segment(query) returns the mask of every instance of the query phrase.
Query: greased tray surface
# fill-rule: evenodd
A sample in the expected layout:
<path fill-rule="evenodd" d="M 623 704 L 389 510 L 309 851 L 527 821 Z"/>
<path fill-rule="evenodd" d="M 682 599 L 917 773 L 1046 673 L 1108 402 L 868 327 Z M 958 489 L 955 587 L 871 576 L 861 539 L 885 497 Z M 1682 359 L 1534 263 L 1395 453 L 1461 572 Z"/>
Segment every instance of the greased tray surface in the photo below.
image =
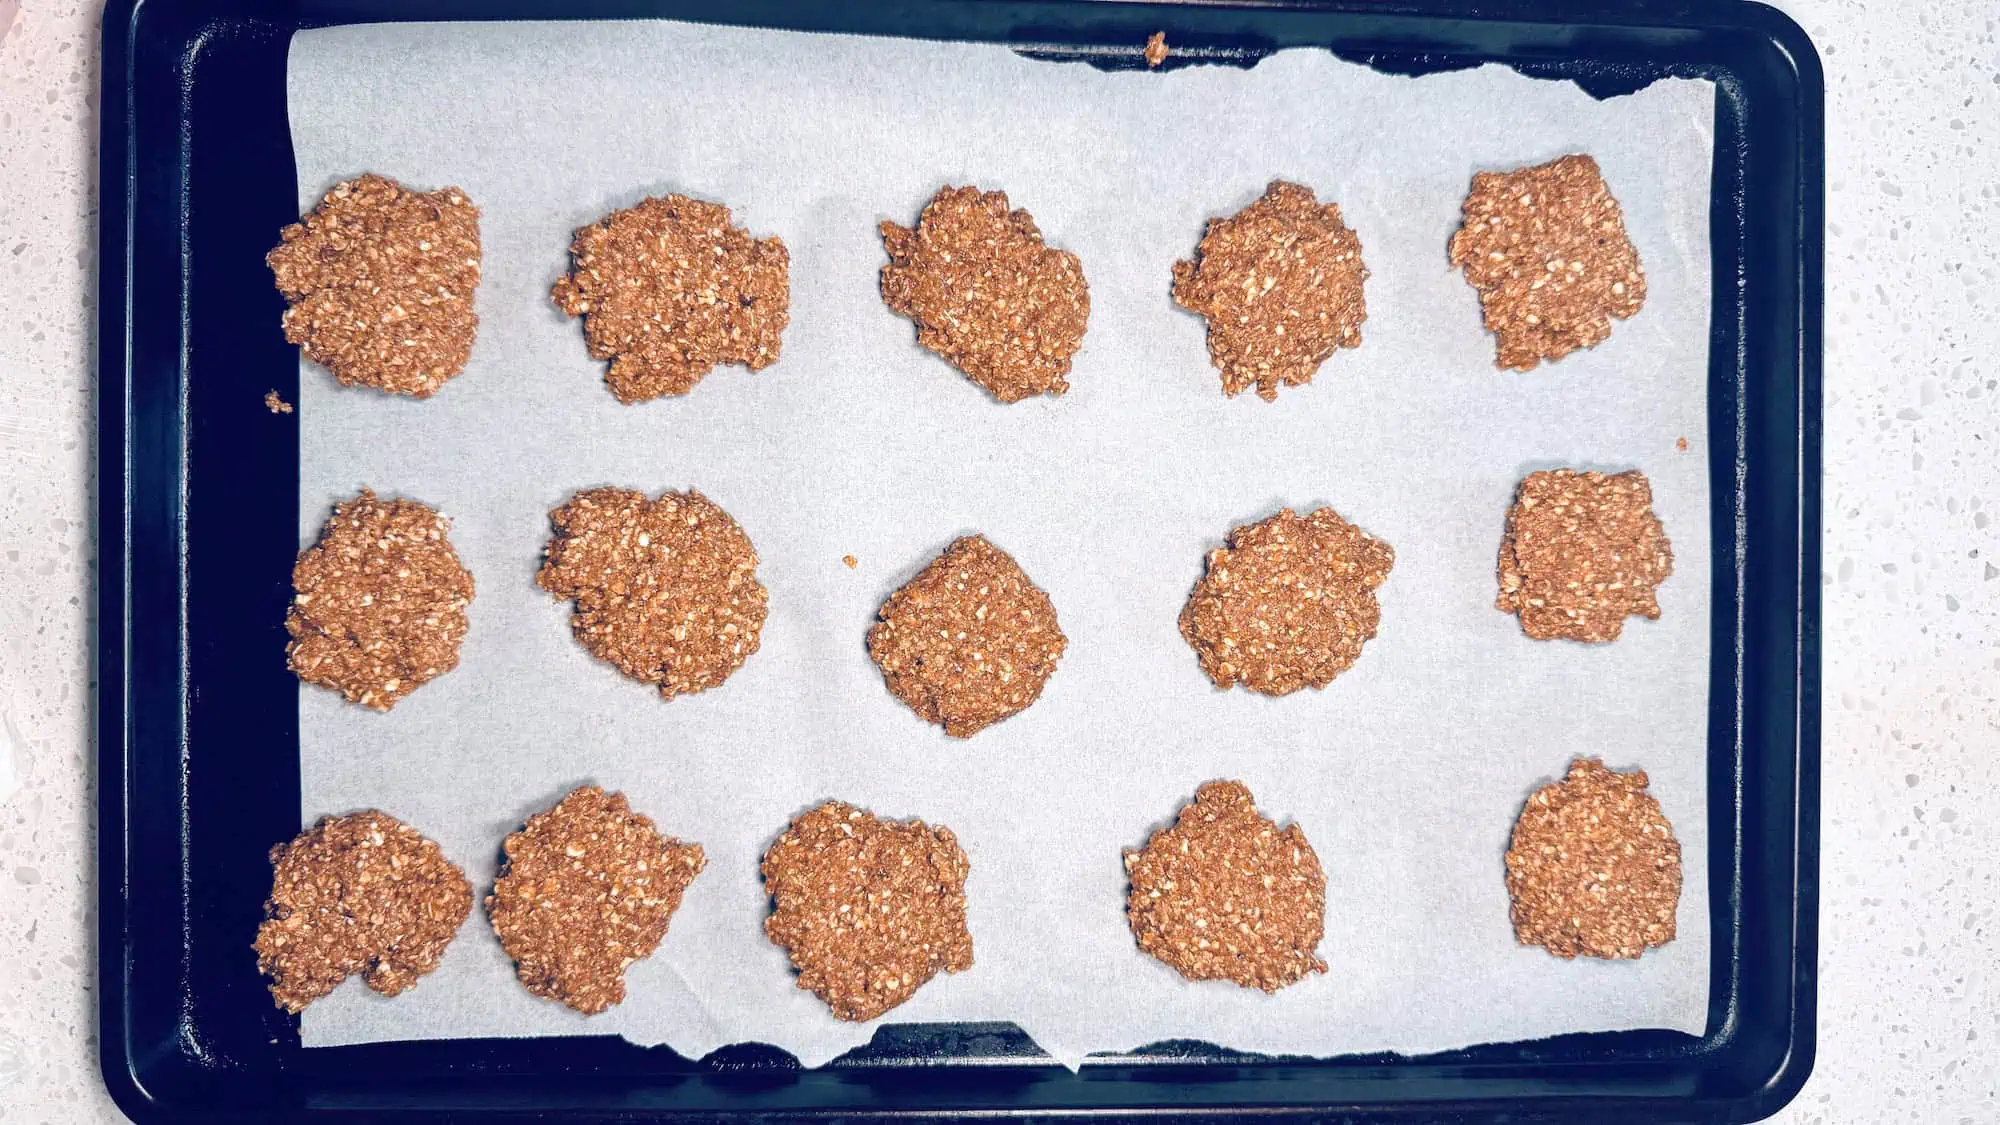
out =
<path fill-rule="evenodd" d="M 1743 1120 L 1769 1112 L 1798 1089 L 1811 1062 L 1816 895 L 1818 402 L 1820 80 L 1810 45 L 1784 18 L 1756 5 L 1639 5 L 1609 17 L 1555 4 L 1466 10 L 1452 5 L 1235 7 L 925 2 L 848 11 L 771 3 L 565 6 L 422 4 L 394 9 L 405 19 L 668 16 L 766 26 L 1007 42 L 1034 54 L 1134 67 L 1146 33 L 1163 28 L 1180 51 L 1228 62 L 1306 44 L 1403 73 L 1498 61 L 1608 95 L 1669 73 L 1710 77 L 1718 86 L 1711 240 L 1713 273 L 1709 435 L 1714 553 L 1710 746 L 1711 1013 L 1707 1035 L 1631 1032 L 1482 1047 L 1423 1059 L 1254 1060 L 1195 1043 L 1165 1044 L 1081 1075 L 1046 1066 L 1007 1025 L 886 1026 L 869 1048 L 810 1072 L 773 1049 L 744 1044 L 695 1061 L 609 1039 L 451 1041 L 300 1051 L 294 1023 L 272 1008 L 244 947 L 268 883 L 267 846 L 297 830 L 297 734 L 292 681 L 278 661 L 298 501 L 296 430 L 259 424 L 263 389 L 296 390 L 296 356 L 275 328 L 281 305 L 261 261 L 272 231 L 297 215 L 283 74 L 292 29 L 389 17 L 371 4 L 278 6 L 140 1 L 106 11 L 104 160 L 101 841 L 103 1036 L 106 1079 L 129 1113 L 155 1120 L 550 1114 L 605 1120 L 686 1113 L 1294 1112 L 1355 1119 L 1590 1120 L 1614 1110 L 1640 1120 Z"/>

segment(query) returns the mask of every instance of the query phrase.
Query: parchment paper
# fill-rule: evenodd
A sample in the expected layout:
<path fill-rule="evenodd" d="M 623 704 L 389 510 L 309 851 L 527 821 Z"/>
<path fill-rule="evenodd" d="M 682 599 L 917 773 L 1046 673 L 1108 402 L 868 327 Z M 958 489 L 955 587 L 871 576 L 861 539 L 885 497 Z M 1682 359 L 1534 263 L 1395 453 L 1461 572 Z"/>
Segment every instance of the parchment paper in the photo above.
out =
<path fill-rule="evenodd" d="M 479 337 L 466 373 L 426 403 L 340 388 L 317 367 L 301 372 L 301 543 L 312 541 L 331 503 L 366 485 L 440 507 L 478 586 L 461 667 L 381 715 L 301 690 L 302 817 L 379 806 L 430 834 L 485 892 L 505 833 L 582 781 L 610 786 L 710 857 L 657 956 L 631 967 L 626 1003 L 589 1020 L 523 991 L 478 910 L 435 974 L 395 1001 L 350 982 L 304 1015 L 306 1045 L 428 1037 L 615 1033 L 696 1056 L 735 1041 L 767 1041 L 814 1065 L 869 1039 L 875 1026 L 837 1023 L 763 937 L 759 855 L 793 815 L 830 796 L 952 827 L 969 851 L 974 969 L 930 983 L 888 1021 L 1013 1021 L 1062 1062 L 1180 1037 L 1262 1052 L 1420 1051 L 1594 1029 L 1703 1028 L 1709 955 L 1704 762 L 1710 553 L 1704 443 L 1712 88 L 1675 80 L 1611 102 L 1495 68 L 1407 80 L 1298 50 L 1255 67 L 1117 73 L 1021 58 L 1000 47 L 761 32 L 656 23 L 369 26 L 302 32 L 292 46 L 288 89 L 303 211 L 333 182 L 366 171 L 467 191 L 485 214 Z M 532 584 L 551 506 L 600 484 L 701 489 L 737 517 L 757 545 L 772 604 L 761 650 L 722 689 L 668 703 L 577 647 L 561 605 Z M 717 370 L 688 397 L 622 407 L 549 297 L 575 226 L 668 190 L 726 202 L 754 235 L 782 235 L 792 252 L 792 320 L 776 367 Z M 1002 407 L 927 351 L 878 298 L 879 219 L 908 223 L 943 182 L 1004 189 L 1086 268 L 1094 308 L 1068 396 Z M 1170 818 L 1203 779 L 1242 778 L 1270 816 L 1302 823 L 1329 873 L 1325 974 L 1270 996 L 1221 983 L 1191 984 L 1137 951 L 1124 922 L 1121 853 Z M 1473 291 L 1446 267 L 1446 245 L 1472 172 L 1541 161 L 1574 150 L 1600 159 L 1651 279 L 1648 304 L 1597 350 L 1530 373 L 1496 371 Z M 1378 638 L 1332 687 L 1279 700 L 1211 689 L 1175 625 L 1205 555 L 1233 525 L 1327 503 L 1396 547 Z M 1221 395 L 1199 320 L 1169 302 L 1171 262 L 1192 252 L 1207 216 L 1234 212 L 1283 175 L 1341 204 L 1372 268 L 1364 343 L 1273 404 Z M 1565 962 L 1513 942 L 1500 858 L 1522 799 L 1580 753 L 1646 769 L 1685 849 L 1678 941 L 1636 963 Z M 978 530 L 1011 552 L 1053 598 L 1072 646 L 1036 707 L 965 742 L 948 740 L 887 695 L 863 645 L 876 606 L 956 535 Z M 1494 607 L 1496 551 L 1512 489 L 1527 470 L 1563 465 L 1647 471 L 1678 562 L 1657 623 L 1634 621 L 1616 645 L 1535 643 Z"/>

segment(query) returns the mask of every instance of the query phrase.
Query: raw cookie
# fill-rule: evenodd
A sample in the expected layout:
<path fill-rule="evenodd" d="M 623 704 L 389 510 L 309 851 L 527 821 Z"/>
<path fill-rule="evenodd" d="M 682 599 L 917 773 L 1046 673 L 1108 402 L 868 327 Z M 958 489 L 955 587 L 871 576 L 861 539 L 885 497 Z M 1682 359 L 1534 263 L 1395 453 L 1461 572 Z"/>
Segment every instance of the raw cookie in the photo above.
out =
<path fill-rule="evenodd" d="M 1478 172 L 1463 206 L 1463 225 L 1450 241 L 1450 260 L 1479 292 L 1486 326 L 1497 337 L 1497 366 L 1525 370 L 1602 342 L 1611 332 L 1611 317 L 1626 319 L 1638 312 L 1646 296 L 1646 282 L 1635 247 L 1626 234 L 1620 206 L 1610 193 L 1593 157 L 1570 154 L 1548 163 L 1506 173 Z"/>
<path fill-rule="evenodd" d="M 533 994 L 559 1001 L 587 1015 L 602 1012 L 625 999 L 625 968 L 656 951 L 687 888 L 706 865 L 702 847 L 659 834 L 650 818 L 632 811 L 624 795 L 585 785 L 574 790 L 553 807 L 531 817 L 503 843 L 504 863 L 486 905 L 495 934 L 516 965 L 518 980 Z"/>
<path fill-rule="evenodd" d="M 1067 646 L 1052 603 L 1006 552 L 977 535 L 954 540 L 941 555 L 884 602 L 868 635 L 868 648 L 890 691 L 924 720 L 942 725 L 949 736 L 964 738 L 1020 712 L 1036 702 Z"/>
<path fill-rule="evenodd" d="M 1505 860 L 1512 921 L 1519 944 L 1542 946 L 1558 957 L 1634 958 L 1675 938 L 1677 906 L 1682 882 L 1680 847 L 1657 800 L 1647 792 L 1646 772 L 1615 773 L 1597 759 L 1574 759 L 1565 780 L 1539 788 L 1527 801 L 1514 828 Z"/>
<path fill-rule="evenodd" d="M 777 361 L 789 314 L 789 253 L 780 238 L 755 239 L 732 223 L 729 208 L 679 195 L 645 200 L 576 231 L 572 245 L 573 269 L 553 286 L 552 299 L 568 316 L 584 316 L 589 356 L 611 362 L 605 381 L 617 399 L 627 404 L 686 394 L 717 364 L 737 364 L 756 372 Z"/>
<path fill-rule="evenodd" d="M 277 1005 L 295 1014 L 357 972 L 372 990 L 395 997 L 434 969 L 472 907 L 472 890 L 462 871 L 445 858 L 437 844 L 385 813 L 372 810 L 323 819 L 290 842 L 272 848 L 273 884 L 253 946 Z"/>
<path fill-rule="evenodd" d="M 1212 781 L 1199 787 L 1194 802 L 1182 808 L 1173 827 L 1156 831 L 1142 850 L 1126 850 L 1123 861 L 1130 881 L 1127 916 L 1138 946 L 1190 980 L 1226 980 L 1270 993 L 1329 967 L 1315 952 L 1323 936 L 1326 877 L 1302 830 L 1295 823 L 1281 830 L 1258 812 L 1248 788 L 1237 781 Z"/>
<path fill-rule="evenodd" d="M 366 488 L 357 497 L 336 506 L 317 543 L 300 554 L 293 572 L 294 598 L 286 618 L 288 665 L 302 680 L 341 691 L 348 701 L 387 711 L 417 687 L 456 667 L 468 624 L 467 608 L 474 595 L 474 582 L 447 539 L 449 521 L 429 507 L 411 500 L 382 501 Z"/>
<path fill-rule="evenodd" d="M 1271 182 L 1262 197 L 1230 217 L 1210 219 L 1193 259 L 1174 264 L 1174 302 L 1206 318 L 1211 362 L 1220 371 L 1225 394 L 1232 397 L 1252 385 L 1265 401 L 1275 400 L 1279 386 L 1308 384 L 1321 364 L 1339 349 L 1358 347 L 1366 314 L 1363 284 L 1368 276 L 1357 235 L 1344 224 L 1337 204 L 1319 204 L 1311 188 L 1280 180 Z"/>
<path fill-rule="evenodd" d="M 1046 246 L 1034 220 L 1026 210 L 1010 210 L 1006 194 L 950 186 L 940 189 L 924 209 L 914 231 L 884 220 L 879 227 L 890 261 L 880 272 L 881 290 L 887 307 L 917 323 L 919 343 L 946 359 L 1004 404 L 1042 394 L 1060 395 L 1069 388 L 1065 377 L 1085 333 L 1090 307 L 1088 288 L 1077 256 Z"/>
<path fill-rule="evenodd" d="M 574 599 L 571 626 L 580 644 L 631 678 L 655 685 L 666 699 L 719 686 L 757 651 L 767 612 L 767 592 L 756 576 L 758 557 L 747 535 L 729 514 L 696 491 L 663 493 L 656 501 L 628 489 L 601 488 L 580 492 L 549 515 L 555 530 L 536 581 L 557 598 Z"/>
<path fill-rule="evenodd" d="M 1288 508 L 1266 520 L 1232 529 L 1227 546 L 1209 552 L 1206 573 L 1195 587 L 1179 618 L 1181 633 L 1216 686 L 1225 689 L 1239 684 L 1266 695 L 1283 696 L 1306 687 L 1323 688 L 1358 659 L 1364 643 L 1375 636 L 1381 616 L 1375 593 L 1394 565 L 1394 549 L 1342 519 L 1332 508 L 1320 508 L 1301 518 Z"/>
<path fill-rule="evenodd" d="M 473 305 L 482 267 L 478 210 L 457 187 L 417 194 L 387 178 L 371 174 L 335 186 L 312 213 L 281 231 L 281 243 L 267 254 L 267 263 L 289 305 L 282 322 L 286 338 L 345 385 L 364 385 L 392 393 L 427 399 L 465 368 L 479 323 Z"/>
<path fill-rule="evenodd" d="M 1655 588 L 1673 572 L 1671 546 L 1651 508 L 1650 483 L 1637 470 L 1613 475 L 1564 469 L 1534 472 L 1522 482 L 1508 516 L 1498 563 L 1499 589 L 1496 608 L 1519 615 L 1523 631 L 1532 638 L 1606 642 L 1618 639 L 1627 616 L 1661 617 Z"/>
<path fill-rule="evenodd" d="M 764 925 L 770 941 L 787 949 L 798 976 L 798 987 L 816 993 L 840 1020 L 870 1021 L 902 1003 L 939 972 L 957 973 L 973 965 L 972 940 L 967 927 L 965 885 L 970 863 L 949 828 L 928 826 L 920 820 L 889 821 L 842 802 L 830 801 L 796 818 L 765 854 L 760 871 L 774 906 Z"/>

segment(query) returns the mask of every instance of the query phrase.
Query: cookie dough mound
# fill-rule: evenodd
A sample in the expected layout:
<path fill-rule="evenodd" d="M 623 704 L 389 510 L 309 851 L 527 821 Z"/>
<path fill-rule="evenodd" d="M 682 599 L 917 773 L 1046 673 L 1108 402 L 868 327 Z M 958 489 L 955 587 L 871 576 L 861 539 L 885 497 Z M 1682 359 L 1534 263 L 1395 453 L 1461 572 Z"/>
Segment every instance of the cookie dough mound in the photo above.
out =
<path fill-rule="evenodd" d="M 963 738 L 1021 712 L 1037 700 L 1067 646 L 1052 603 L 1009 554 L 978 535 L 958 539 L 922 571 L 885 600 L 868 635 L 868 648 L 891 693 L 926 721 L 942 725 L 949 736 Z"/>
<path fill-rule="evenodd" d="M 1289 508 L 1263 521 L 1232 529 L 1227 546 L 1210 551 L 1205 575 L 1195 587 L 1179 618 L 1180 631 L 1217 687 L 1226 689 L 1239 684 L 1266 695 L 1283 696 L 1307 687 L 1323 688 L 1358 660 L 1365 642 L 1376 635 L 1381 614 L 1375 593 L 1394 565 L 1394 549 L 1342 519 L 1333 509 L 1323 507 L 1301 518 Z"/>
<path fill-rule="evenodd" d="M 1615 773 L 1596 759 L 1574 759 L 1565 780 L 1542 787 L 1529 798 L 1515 826 L 1505 861 L 1513 927 L 1521 945 L 1539 945 L 1559 957 L 1637 958 L 1647 949 L 1673 941 L 1682 879 L 1680 846 L 1657 800 L 1648 793 L 1646 772 Z"/>
<path fill-rule="evenodd" d="M 732 223 L 729 208 L 679 195 L 645 200 L 576 231 L 571 250 L 574 268 L 553 286 L 552 299 L 567 315 L 584 317 L 589 356 L 611 361 L 605 381 L 618 400 L 628 404 L 687 393 L 717 364 L 736 364 L 757 372 L 777 361 L 789 314 L 789 255 L 780 238 L 755 239 Z"/>
<path fill-rule="evenodd" d="M 1004 192 L 982 192 L 974 187 L 944 187 L 927 204 L 914 231 L 884 220 L 879 227 L 890 261 L 881 270 L 881 289 L 887 307 L 917 323 L 919 343 L 947 360 L 1004 404 L 1043 394 L 1060 395 L 1068 389 L 1066 376 L 1085 333 L 1090 309 L 1089 291 L 1077 256 L 1048 246 L 1027 210 L 1012 210 Z"/>
<path fill-rule="evenodd" d="M 767 612 L 767 590 L 756 578 L 758 557 L 747 535 L 728 513 L 696 491 L 664 493 L 655 501 L 632 489 L 602 488 L 580 492 L 550 514 L 554 529 L 537 582 L 557 598 L 573 599 L 572 630 L 584 647 L 631 678 L 655 685 L 667 700 L 719 686 L 757 651 Z"/>
<path fill-rule="evenodd" d="M 466 367 L 478 324 L 473 298 L 482 274 L 479 211 L 457 187 L 418 194 L 390 179 L 373 174 L 336 185 L 313 212 L 281 231 L 281 243 L 265 259 L 289 305 L 282 322 L 286 338 L 345 385 L 361 385 L 422 399 L 430 397 Z"/>
<path fill-rule="evenodd" d="M 508 956 L 516 962 L 518 980 L 533 994 L 558 1001 L 585 1014 L 601 1013 L 625 999 L 624 970 L 657 950 L 686 890 L 707 863 L 701 846 L 661 835 L 650 818 L 632 811 L 624 795 L 586 786 L 575 789 L 552 808 L 532 816 L 504 841 L 504 865 L 486 905 L 491 924 Z"/>
<path fill-rule="evenodd" d="M 323 819 L 290 842 L 272 849 L 273 885 L 253 946 L 277 1005 L 295 1014 L 356 973 L 377 993 L 395 997 L 435 968 L 472 907 L 472 890 L 462 871 L 445 858 L 437 844 L 385 813 L 371 810 Z"/>
<path fill-rule="evenodd" d="M 1154 833 L 1143 849 L 1124 853 L 1129 882 L 1128 921 L 1140 948 L 1191 980 L 1226 980 L 1272 993 L 1328 966 L 1315 952 L 1323 936 L 1326 877 L 1313 850 L 1297 824 L 1281 829 L 1257 812 L 1250 791 L 1239 781 L 1213 781 L 1199 787 L 1194 803 L 1182 807 L 1174 826 Z"/>
<path fill-rule="evenodd" d="M 1174 264 L 1174 302 L 1206 318 L 1211 362 L 1220 371 L 1224 393 L 1232 397 L 1251 386 L 1264 401 L 1275 400 L 1280 385 L 1304 385 L 1337 349 L 1358 347 L 1366 314 L 1363 284 L 1368 276 L 1357 235 L 1344 224 L 1337 204 L 1319 204 L 1311 188 L 1280 180 L 1271 183 L 1262 197 L 1233 216 L 1210 220 L 1194 259 Z"/>
<path fill-rule="evenodd" d="M 1651 508 L 1650 482 L 1636 470 L 1614 475 L 1565 469 L 1534 472 L 1522 482 L 1508 516 L 1498 563 L 1499 589 L 1496 608 L 1519 615 L 1522 629 L 1530 638 L 1604 642 L 1618 639 L 1627 616 L 1661 617 L 1655 588 L 1673 572 L 1672 548 Z"/>
<path fill-rule="evenodd" d="M 941 971 L 956 974 L 974 963 L 964 887 L 969 870 L 968 859 L 949 828 L 928 826 L 920 820 L 889 821 L 842 802 L 830 801 L 798 817 L 764 855 L 760 871 L 774 906 L 764 925 L 770 941 L 786 949 L 798 974 L 798 987 L 816 993 L 840 1020 L 869 1021 L 901 1004 Z"/>
<path fill-rule="evenodd" d="M 1611 318 L 1627 319 L 1640 310 L 1647 287 L 1636 250 L 1625 232 L 1621 208 L 1611 194 L 1593 157 L 1572 154 L 1548 163 L 1507 173 L 1479 172 L 1463 205 L 1463 225 L 1450 242 L 1450 260 L 1479 292 L 1486 326 L 1497 338 L 1497 367 L 1525 370 L 1602 342 L 1611 334 Z"/>
<path fill-rule="evenodd" d="M 302 680 L 341 691 L 347 700 L 386 712 L 417 687 L 455 668 L 468 626 L 467 609 L 474 595 L 474 582 L 448 540 L 449 521 L 429 507 L 411 500 L 382 501 L 365 488 L 357 497 L 336 506 L 317 543 L 300 554 L 293 572 L 294 598 L 286 619 L 289 667 Z"/>

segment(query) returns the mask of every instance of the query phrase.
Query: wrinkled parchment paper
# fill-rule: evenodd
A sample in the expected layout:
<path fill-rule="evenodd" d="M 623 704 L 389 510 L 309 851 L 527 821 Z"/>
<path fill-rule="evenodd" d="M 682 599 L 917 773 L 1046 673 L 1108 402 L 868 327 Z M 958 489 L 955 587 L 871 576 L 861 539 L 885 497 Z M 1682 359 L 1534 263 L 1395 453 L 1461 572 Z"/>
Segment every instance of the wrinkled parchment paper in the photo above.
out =
<path fill-rule="evenodd" d="M 795 988 L 784 954 L 765 941 L 758 858 L 791 816 L 829 796 L 953 827 L 969 852 L 974 969 L 927 985 L 888 1022 L 1013 1021 L 1063 1063 L 1179 1037 L 1261 1052 L 1427 1051 L 1585 1030 L 1704 1026 L 1709 948 L 1704 802 L 1710 551 L 1705 442 L 1711 86 L 1674 80 L 1610 102 L 1494 67 L 1409 80 L 1297 50 L 1255 67 L 1116 73 L 1019 57 L 1004 48 L 645 23 L 360 26 L 300 33 L 291 51 L 288 91 L 303 211 L 334 181 L 373 170 L 422 188 L 459 185 L 485 212 L 480 334 L 467 372 L 428 402 L 344 389 L 310 364 L 301 374 L 301 544 L 312 540 L 331 503 L 365 486 L 438 506 L 479 586 L 461 667 L 382 715 L 301 690 L 302 817 L 379 806 L 433 836 L 484 891 L 507 831 L 585 780 L 623 790 L 668 832 L 704 844 L 709 858 L 657 956 L 631 967 L 627 1002 L 593 1019 L 526 994 L 477 910 L 435 974 L 395 1001 L 350 982 L 304 1015 L 306 1045 L 433 1037 L 615 1033 L 696 1056 L 735 1041 L 767 1041 L 815 1065 L 870 1038 Z M 734 514 L 757 544 L 772 605 L 761 651 L 723 688 L 668 704 L 573 643 L 567 611 L 532 584 L 551 509 L 580 487 L 699 488 Z M 549 297 L 576 225 L 669 190 L 726 202 L 754 235 L 781 235 L 792 252 L 792 319 L 779 364 L 759 374 L 720 368 L 686 398 L 622 407 Z M 1068 396 L 1002 407 L 926 351 L 878 299 L 879 219 L 909 223 L 942 183 L 1004 189 L 1086 267 L 1094 308 Z M 1121 851 L 1170 818 L 1203 779 L 1242 778 L 1268 814 L 1303 825 L 1329 873 L 1325 974 L 1273 995 L 1182 979 L 1137 951 L 1124 923 Z M 1470 174 L 1573 152 L 1594 153 L 1621 201 L 1651 282 L 1647 306 L 1597 350 L 1529 373 L 1497 371 L 1473 292 L 1445 261 Z M 1237 524 L 1325 503 L 1396 547 L 1379 636 L 1332 687 L 1279 700 L 1211 689 L 1175 625 L 1207 550 Z M 1170 265 L 1192 251 L 1207 217 L 1236 211 L 1282 175 L 1340 204 L 1371 266 L 1364 343 L 1273 404 L 1221 395 L 1199 320 L 1170 304 Z M 1647 769 L 1686 854 L 1679 940 L 1636 963 L 1563 962 L 1512 940 L 1501 857 L 1520 802 L 1580 753 Z M 1073 646 L 1035 708 L 966 742 L 948 740 L 887 695 L 863 645 L 875 606 L 956 535 L 978 530 L 1011 552 L 1053 598 Z M 1531 642 L 1492 605 L 1503 514 L 1522 474 L 1558 465 L 1647 471 L 1678 561 L 1657 623 L 1636 621 L 1610 646 Z"/>

